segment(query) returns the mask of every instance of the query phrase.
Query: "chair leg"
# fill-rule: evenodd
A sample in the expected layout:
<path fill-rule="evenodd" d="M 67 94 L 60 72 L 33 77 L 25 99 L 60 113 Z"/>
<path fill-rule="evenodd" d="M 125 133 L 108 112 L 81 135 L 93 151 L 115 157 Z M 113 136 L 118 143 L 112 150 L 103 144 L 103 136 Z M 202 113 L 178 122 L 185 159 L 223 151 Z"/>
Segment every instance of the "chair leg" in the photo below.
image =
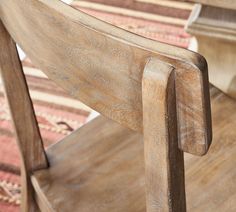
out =
<path fill-rule="evenodd" d="M 40 210 L 35 200 L 35 194 L 34 189 L 31 182 L 30 176 L 26 173 L 25 168 L 22 167 L 21 170 L 21 212 L 40 212 Z"/>
<path fill-rule="evenodd" d="M 0 22 L 0 71 L 5 91 L 6 96 L 10 110 L 17 138 L 22 163 L 21 168 L 22 189 L 21 202 L 21 210 L 24 212 L 29 212 L 38 211 L 37 205 L 34 199 L 34 192 L 30 177 L 33 171 L 48 167 L 47 159 L 46 158 L 43 147 L 40 133 L 38 127 L 28 89 L 16 48 L 15 44 L 1 21 Z"/>
<path fill-rule="evenodd" d="M 176 108 L 174 68 L 168 64 L 166 64 L 152 57 L 145 67 L 142 84 L 143 106 L 144 143 L 146 186 L 146 198 L 147 212 L 168 211 L 175 212 L 182 212 L 186 211 L 185 189 L 184 180 L 184 165 L 183 152 L 178 147 L 177 131 Z"/>

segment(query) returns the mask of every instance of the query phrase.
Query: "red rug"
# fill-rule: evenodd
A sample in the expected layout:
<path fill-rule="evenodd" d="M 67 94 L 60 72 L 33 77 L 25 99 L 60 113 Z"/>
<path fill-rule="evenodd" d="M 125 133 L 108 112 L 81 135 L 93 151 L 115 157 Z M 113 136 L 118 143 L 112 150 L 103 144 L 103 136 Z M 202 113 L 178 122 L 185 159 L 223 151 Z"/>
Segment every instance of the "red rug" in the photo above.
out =
<path fill-rule="evenodd" d="M 48 93 L 45 89 L 51 89 L 54 95 L 62 97 L 65 99 L 70 99 L 67 95 L 53 83 L 47 79 L 38 78 L 38 77 L 27 76 L 27 79 L 31 92 L 40 92 L 45 95 L 45 101 L 33 99 L 34 106 L 44 143 L 46 147 L 58 141 L 85 123 L 86 119 L 89 114 L 90 113 L 82 108 L 80 109 L 66 106 L 49 102 L 47 98 Z M 20 192 L 20 161 L 16 142 L 11 123 L 7 104 L 4 97 L 1 88 L 0 90 L 0 146 L 1 144 L 0 153 L 0 212 L 11 211 L 18 211 Z M 43 90 L 39 87 L 46 85 Z M 46 83 L 42 82 L 46 81 Z"/>
<path fill-rule="evenodd" d="M 109 8 L 102 10 L 97 3 L 100 3 L 104 0 L 92 0 L 89 2 L 96 2 L 92 9 L 88 8 L 77 3 L 73 3 L 73 6 L 82 10 L 105 21 L 145 37 L 183 47 L 188 47 L 190 36 L 184 30 L 184 26 L 178 22 L 182 23 L 182 20 L 186 20 L 191 10 L 178 8 L 178 9 L 157 5 L 140 5 L 141 3 L 134 5 L 126 5 L 129 10 L 144 12 L 147 13 L 149 9 L 150 12 L 160 16 L 162 21 L 162 16 L 173 16 L 168 24 L 169 19 L 163 18 L 164 22 L 153 20 L 148 16 L 142 16 L 143 13 L 133 13 L 129 15 L 117 12 L 112 13 Z M 75 102 L 71 107 L 66 104 L 64 100 L 72 101 L 72 99 L 53 83 L 45 77 L 37 76 L 37 74 L 27 75 L 27 81 L 32 94 L 33 101 L 42 136 L 46 147 L 51 144 L 58 141 L 83 124 L 89 114 L 89 110 L 78 102 Z M 8 108 L 3 93 L 1 83 L 0 85 L 0 169 L 0 212 L 14 212 L 19 211 L 20 197 L 20 162 L 16 142 L 10 120 Z M 28 59 L 24 61 L 25 66 L 33 66 Z M 57 103 L 51 100 L 52 95 L 57 97 Z M 37 69 L 30 69 L 32 73 Z M 113 4 L 118 1 L 112 0 Z M 107 5 L 112 6 L 111 2 Z M 116 7 L 121 5 L 117 3 Z M 40 94 L 40 98 L 36 95 Z M 126 2 L 131 2 L 131 0 Z"/>
<path fill-rule="evenodd" d="M 157 5 L 152 4 L 147 4 L 150 6 L 153 8 L 158 8 L 158 13 L 149 13 L 150 8 L 146 6 L 146 12 L 143 8 L 142 10 L 134 8 L 132 10 L 132 4 L 126 6 L 131 9 L 126 9 L 122 7 L 106 6 L 104 8 L 101 8 L 101 4 L 93 3 L 94 2 L 106 2 L 108 5 L 110 1 L 102 0 L 90 0 L 85 2 L 76 1 L 72 4 L 74 8 L 79 9 L 106 22 L 110 23 L 124 29 L 145 37 L 162 42 L 186 48 L 188 47 L 191 37 L 190 35 L 186 33 L 184 29 L 184 25 L 187 21 L 188 17 L 190 14 L 191 10 L 181 9 L 182 8 L 161 7 Z M 113 0 L 113 2 L 120 2 L 116 4 L 121 5 L 121 1 Z M 172 14 L 172 17 L 168 16 L 168 15 Z M 88 8 L 91 6 L 93 9 Z M 130 0 L 126 2 L 131 2 Z M 165 13 L 166 15 L 162 14 Z M 125 9 L 125 11 L 122 10 Z"/>

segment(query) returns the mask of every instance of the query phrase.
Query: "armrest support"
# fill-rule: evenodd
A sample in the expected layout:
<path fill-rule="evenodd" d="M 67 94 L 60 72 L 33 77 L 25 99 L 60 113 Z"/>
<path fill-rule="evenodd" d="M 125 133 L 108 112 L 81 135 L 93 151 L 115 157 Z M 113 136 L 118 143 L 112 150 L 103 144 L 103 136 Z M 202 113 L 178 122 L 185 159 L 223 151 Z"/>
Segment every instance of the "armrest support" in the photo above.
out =
<path fill-rule="evenodd" d="M 145 168 L 146 178 L 146 191 L 147 211 L 166 211 L 181 212 L 186 211 L 185 191 L 184 180 L 184 165 L 183 152 L 178 147 L 177 125 L 176 106 L 175 81 L 175 68 L 169 64 L 163 62 L 155 58 L 151 58 L 145 67 L 142 84 L 143 104 L 143 117 L 144 139 Z"/>

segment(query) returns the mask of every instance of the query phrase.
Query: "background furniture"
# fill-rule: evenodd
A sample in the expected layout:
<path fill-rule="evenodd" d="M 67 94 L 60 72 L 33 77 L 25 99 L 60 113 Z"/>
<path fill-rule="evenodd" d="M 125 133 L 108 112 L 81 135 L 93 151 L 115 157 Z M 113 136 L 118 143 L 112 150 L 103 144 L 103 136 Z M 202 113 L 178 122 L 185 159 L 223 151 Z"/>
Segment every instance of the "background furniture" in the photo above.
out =
<path fill-rule="evenodd" d="M 195 6 L 190 17 L 186 28 L 189 33 L 196 36 L 198 43 L 198 52 L 205 56 L 208 62 L 209 66 L 209 78 L 210 82 L 219 88 L 231 97 L 236 98 L 236 29 L 236 1 L 232 0 L 193 0 L 193 2 L 202 3 Z"/>

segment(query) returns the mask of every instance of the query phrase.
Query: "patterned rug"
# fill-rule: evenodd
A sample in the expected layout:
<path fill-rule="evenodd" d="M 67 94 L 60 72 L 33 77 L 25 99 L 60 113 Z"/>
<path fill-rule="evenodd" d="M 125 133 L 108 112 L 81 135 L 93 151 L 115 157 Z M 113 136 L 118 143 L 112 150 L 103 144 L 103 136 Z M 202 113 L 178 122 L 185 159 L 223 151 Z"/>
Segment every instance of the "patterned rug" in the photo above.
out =
<path fill-rule="evenodd" d="M 29 75 L 27 75 L 27 80 L 33 100 L 35 110 L 41 133 L 43 138 L 44 144 L 46 147 L 58 141 L 85 123 L 86 119 L 90 113 L 90 109 L 83 105 L 79 102 L 71 98 L 66 94 L 52 82 L 46 78 Z M 1 144 L 0 153 L 0 212 L 11 211 L 18 211 L 18 206 L 20 202 L 20 161 L 15 138 L 10 120 L 9 110 L 3 94 L 2 84 L 0 84 L 0 146 Z M 51 96 L 58 101 L 56 103 L 52 102 Z M 30 71 L 39 71 L 36 69 L 32 69 L 31 67 Z M 70 104 L 65 104 L 66 101 Z"/>
<path fill-rule="evenodd" d="M 72 4 L 73 7 L 81 10 L 104 21 L 112 24 L 134 33 L 151 39 L 170 44 L 186 48 L 188 47 L 191 37 L 190 35 L 185 32 L 184 27 L 190 14 L 192 6 L 191 4 L 183 3 L 172 1 L 171 5 L 165 6 L 163 4 L 164 0 L 155 0 L 157 1 L 149 0 L 130 0 L 126 1 L 112 0 L 89 0 L 87 1 L 74 1 Z M 148 3 L 148 1 L 154 1 L 155 3 Z M 147 1 L 146 3 L 142 3 L 141 1 Z M 162 5 L 159 5 L 161 1 Z"/>
<path fill-rule="evenodd" d="M 72 6 L 100 19 L 145 37 L 178 46 L 187 48 L 191 37 L 184 31 L 184 25 L 193 5 L 174 2 L 170 4 L 168 0 L 164 5 L 162 0 L 129 0 L 125 1 L 113 0 L 89 0 L 87 1 L 73 1 Z M 44 75 L 41 71 L 34 67 L 27 57 L 23 62 L 25 72 L 33 101 L 42 136 L 46 147 L 58 141 L 85 123 L 91 109 L 68 96 L 63 90 L 59 88 Z M 2 84 L 0 83 L 0 179 L 0 212 L 14 212 L 19 211 L 20 199 L 20 161 L 8 109 L 4 96 Z"/>

